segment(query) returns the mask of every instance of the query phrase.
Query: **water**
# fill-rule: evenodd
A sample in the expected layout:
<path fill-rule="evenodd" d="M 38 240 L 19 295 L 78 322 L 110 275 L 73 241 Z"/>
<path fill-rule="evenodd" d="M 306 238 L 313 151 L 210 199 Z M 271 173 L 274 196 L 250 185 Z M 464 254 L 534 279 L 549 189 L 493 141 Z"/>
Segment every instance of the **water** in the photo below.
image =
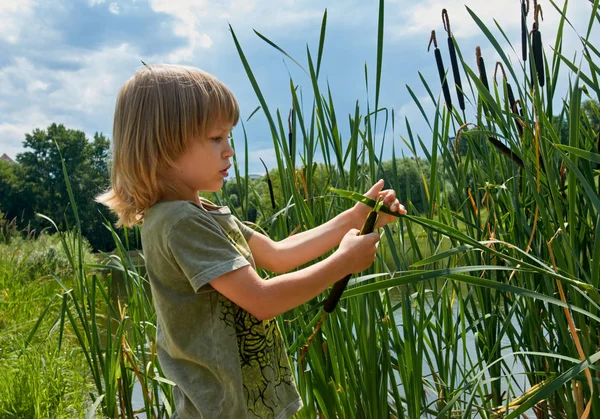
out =
<path fill-rule="evenodd" d="M 517 357 L 510 357 L 509 355 L 514 352 L 510 341 L 506 335 L 501 338 L 500 349 L 501 356 L 506 356 L 505 361 L 511 369 L 508 372 L 502 369 L 503 378 L 501 380 L 501 394 L 515 393 L 519 395 L 531 388 L 526 376 L 526 371 L 523 365 Z M 456 344 L 457 351 L 455 359 L 461 362 L 466 361 L 462 367 L 470 370 L 469 360 L 465 357 L 464 348 L 473 362 L 478 361 L 478 354 L 475 334 L 471 331 L 467 330 L 465 334 L 465 340 Z M 433 378 L 430 366 L 424 357 L 422 365 L 422 376 L 432 382 Z M 402 310 L 399 309 L 394 312 L 394 317 L 401 336 L 404 337 L 402 325 L 403 323 Z M 396 288 L 389 291 L 393 306 L 401 302 L 401 294 L 402 290 Z M 453 317 L 457 325 L 460 321 L 459 305 L 457 301 L 452 307 L 453 313 Z M 434 303 L 434 297 L 431 292 L 426 295 L 426 307 L 430 308 Z M 427 402 L 434 403 L 437 398 L 435 394 L 428 390 Z M 473 381 L 483 366 L 470 375 L 465 378 L 469 381 Z M 460 383 L 464 378 L 460 372 L 460 368 L 457 368 L 458 374 L 455 378 L 455 383 Z M 535 417 L 534 411 L 530 409 L 524 412 L 528 417 Z M 520 326 L 513 318 L 512 324 L 519 333 L 520 331 Z M 468 400 L 471 394 L 465 392 L 460 400 Z M 481 378 L 481 381 L 485 381 L 490 378 L 488 373 Z M 400 384 L 400 394 L 405 396 L 402 384 Z M 399 375 L 396 371 L 396 379 L 400 379 Z M 475 405 L 478 398 L 474 398 Z M 438 370 L 435 364 L 433 369 Z M 480 417 L 477 413 L 474 418 Z M 424 350 L 429 350 L 426 346 Z M 489 383 L 487 388 L 490 389 Z M 517 396 L 510 396 L 513 398 Z"/>

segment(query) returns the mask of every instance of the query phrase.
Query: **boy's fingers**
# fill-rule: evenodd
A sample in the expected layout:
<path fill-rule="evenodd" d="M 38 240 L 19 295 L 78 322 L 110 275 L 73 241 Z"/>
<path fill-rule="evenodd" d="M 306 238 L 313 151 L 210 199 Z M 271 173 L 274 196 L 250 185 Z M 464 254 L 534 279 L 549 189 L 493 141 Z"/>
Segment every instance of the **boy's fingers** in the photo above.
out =
<path fill-rule="evenodd" d="M 381 191 L 384 185 L 384 183 L 382 179 L 381 179 L 373 185 L 365 195 L 369 196 L 370 197 L 376 197 Z"/>

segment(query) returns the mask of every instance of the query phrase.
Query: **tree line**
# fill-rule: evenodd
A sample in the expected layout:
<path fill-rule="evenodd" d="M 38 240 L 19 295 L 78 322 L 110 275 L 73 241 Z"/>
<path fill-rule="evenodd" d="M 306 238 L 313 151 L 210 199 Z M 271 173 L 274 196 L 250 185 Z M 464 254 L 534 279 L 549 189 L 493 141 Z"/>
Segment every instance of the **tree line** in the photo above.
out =
<path fill-rule="evenodd" d="M 61 124 L 52 123 L 45 129 L 36 129 L 25 137 L 23 144 L 25 151 L 16 155 L 16 163 L 0 160 L 0 226 L 9 222 L 18 225 L 22 231 L 37 234 L 50 227 L 48 221 L 35 215 L 42 214 L 52 219 L 62 229 L 68 230 L 76 224 L 64 176 L 63 165 L 69 178 L 75 204 L 77 208 L 83 234 L 95 250 L 108 251 L 114 249 L 114 240 L 105 223 L 113 223 L 117 220 L 104 206 L 95 202 L 93 198 L 109 186 L 110 140 L 101 133 L 95 133 L 92 139 L 88 139 L 83 131 L 69 129 Z M 428 161 L 420 158 L 396 158 L 397 193 L 401 202 L 409 204 L 414 212 L 424 212 L 427 208 L 427 200 L 422 183 L 428 182 L 431 169 Z M 272 200 L 265 176 L 257 179 L 242 179 L 241 182 L 250 182 L 252 190 L 245 213 L 249 221 L 260 222 L 260 218 L 269 215 L 270 211 L 257 211 L 257 207 L 268 208 Z M 582 115 L 587 125 L 600 133 L 600 109 L 597 101 L 589 100 L 582 105 Z M 242 201 L 240 182 L 230 181 L 225 183 L 223 190 L 233 211 L 239 214 Z M 273 200 L 280 209 L 284 204 L 276 169 L 269 172 L 272 183 Z M 325 185 L 330 179 L 326 166 L 317 164 L 314 168 L 315 183 Z M 381 163 L 383 177 L 388 181 L 393 177 L 392 160 Z M 561 138 L 569 135 L 563 114 L 554 118 L 560 126 Z M 465 152 L 466 140 L 460 143 L 461 154 Z"/>

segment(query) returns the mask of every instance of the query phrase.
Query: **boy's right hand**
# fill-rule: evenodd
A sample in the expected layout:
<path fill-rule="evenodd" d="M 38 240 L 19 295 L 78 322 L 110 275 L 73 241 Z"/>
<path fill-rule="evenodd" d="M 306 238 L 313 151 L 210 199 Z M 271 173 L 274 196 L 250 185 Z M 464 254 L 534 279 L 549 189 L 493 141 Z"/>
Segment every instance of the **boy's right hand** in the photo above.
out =
<path fill-rule="evenodd" d="M 360 231 L 357 229 L 350 229 L 345 235 L 341 241 L 337 252 L 342 259 L 349 273 L 358 273 L 367 269 L 374 261 L 377 249 L 377 244 L 380 239 L 379 234 L 375 232 L 364 235 L 359 235 Z"/>

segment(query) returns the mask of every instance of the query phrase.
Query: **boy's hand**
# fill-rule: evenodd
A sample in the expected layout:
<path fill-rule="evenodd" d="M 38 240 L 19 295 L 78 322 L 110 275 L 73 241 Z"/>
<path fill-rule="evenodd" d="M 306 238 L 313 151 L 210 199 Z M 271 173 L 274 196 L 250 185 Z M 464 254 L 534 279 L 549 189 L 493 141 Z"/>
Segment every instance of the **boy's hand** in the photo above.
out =
<path fill-rule="evenodd" d="M 403 205 L 402 206 L 396 198 L 396 192 L 392 189 L 382 190 L 384 184 L 383 180 L 378 180 L 364 195 L 372 199 L 376 200 L 379 196 L 383 196 L 383 203 L 389 207 L 393 212 L 397 212 L 400 214 L 406 214 L 407 212 Z M 357 203 L 351 210 L 356 221 L 357 228 L 361 228 L 371 208 L 365 204 Z M 396 217 L 379 211 L 379 216 L 375 227 L 376 229 L 384 226 L 396 220 L 398 218 Z"/>
<path fill-rule="evenodd" d="M 357 229 L 351 229 L 344 236 L 336 253 L 344 258 L 344 267 L 351 273 L 359 273 L 367 269 L 373 262 L 375 258 L 377 249 L 377 244 L 381 237 L 376 233 L 372 233 L 363 235 L 359 235 L 360 231 Z"/>

